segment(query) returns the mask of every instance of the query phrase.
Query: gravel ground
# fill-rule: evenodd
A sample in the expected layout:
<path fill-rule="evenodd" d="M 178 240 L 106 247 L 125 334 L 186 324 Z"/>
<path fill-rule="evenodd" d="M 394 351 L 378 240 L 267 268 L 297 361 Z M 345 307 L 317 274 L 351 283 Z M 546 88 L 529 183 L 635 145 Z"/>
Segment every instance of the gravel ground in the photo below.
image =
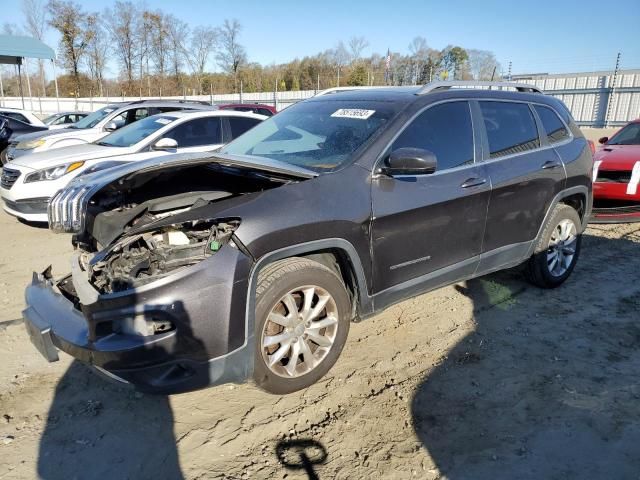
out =
<path fill-rule="evenodd" d="M 585 233 L 582 255 L 572 277 L 562 288 L 546 292 L 524 283 L 518 271 L 508 271 L 449 287 L 400 303 L 368 321 L 353 325 L 343 356 L 325 378 L 307 390 L 281 397 L 264 393 L 251 385 L 228 385 L 171 397 L 142 395 L 126 387 L 110 384 L 64 354 L 59 363 L 47 364 L 31 346 L 21 324 L 22 292 L 33 270 L 42 270 L 51 263 L 56 274 L 65 273 L 70 251 L 69 238 L 26 226 L 0 213 L 0 289 L 3 309 L 0 313 L 0 479 L 96 479 L 323 478 L 354 479 L 386 478 L 457 479 L 610 479 L 639 478 L 640 466 L 640 326 L 638 315 L 640 308 L 640 225 L 594 226 Z"/>

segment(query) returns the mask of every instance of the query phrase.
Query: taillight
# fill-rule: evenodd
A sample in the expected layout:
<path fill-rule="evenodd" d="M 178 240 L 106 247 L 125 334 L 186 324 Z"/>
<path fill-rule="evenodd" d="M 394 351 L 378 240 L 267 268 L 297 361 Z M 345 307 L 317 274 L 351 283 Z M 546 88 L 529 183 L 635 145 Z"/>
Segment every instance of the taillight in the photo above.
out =
<path fill-rule="evenodd" d="M 596 150 L 594 142 L 591 140 L 587 140 L 592 154 L 595 154 Z"/>

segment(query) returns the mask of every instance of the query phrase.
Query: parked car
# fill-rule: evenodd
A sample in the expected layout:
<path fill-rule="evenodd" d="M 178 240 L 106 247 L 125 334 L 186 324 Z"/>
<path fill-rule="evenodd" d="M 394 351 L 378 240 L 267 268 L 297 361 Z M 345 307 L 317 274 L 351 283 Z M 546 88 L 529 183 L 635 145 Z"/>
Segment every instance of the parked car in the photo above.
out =
<path fill-rule="evenodd" d="M 115 131 L 95 142 L 55 149 L 20 157 L 12 161 L 4 167 L 0 183 L 0 191 L 6 212 L 24 220 L 34 222 L 48 222 L 47 209 L 50 198 L 74 178 L 87 172 L 108 168 L 123 162 L 129 162 L 161 157 L 173 153 L 205 152 L 214 150 L 256 125 L 266 117 L 249 113 L 214 110 L 174 111 L 148 117 Z"/>
<path fill-rule="evenodd" d="M 220 109 L 240 111 L 246 112 L 250 112 L 266 116 L 271 116 L 276 114 L 277 112 L 276 108 L 272 106 L 263 104 L 252 104 L 242 103 L 240 104 L 233 104 L 219 105 Z"/>
<path fill-rule="evenodd" d="M 70 125 L 75 123 L 89 115 L 89 112 L 72 111 L 70 112 L 62 112 L 51 115 L 45 118 L 43 122 L 50 127 L 49 128 L 53 130 L 55 129 L 68 128 Z"/>
<path fill-rule="evenodd" d="M 28 124 L 42 127 L 47 125 L 35 115 L 31 112 L 21 109 L 6 107 L 0 107 L 0 115 L 14 119 Z"/>
<path fill-rule="evenodd" d="M 532 283 L 545 288 L 559 287 L 571 274 L 580 255 L 581 237 L 591 210 L 592 152 L 563 103 L 526 84 L 438 82 L 427 86 L 348 91 L 312 98 L 287 108 L 213 154 L 187 158 L 173 157 L 162 163 L 130 164 L 90 175 L 57 194 L 50 205 L 50 228 L 73 232 L 78 250 L 72 261 L 72 273 L 54 282 L 51 269 L 35 275 L 26 292 L 25 322 L 34 344 L 51 361 L 58 359 L 58 348 L 109 375 L 150 391 L 175 392 L 252 378 L 265 391 L 282 394 L 308 387 L 322 377 L 338 359 L 353 319 L 364 319 L 394 303 L 435 288 L 521 264 Z M 300 142 L 300 129 L 319 141 Z M 288 138 L 296 146 L 281 148 Z"/>
<path fill-rule="evenodd" d="M 610 138 L 606 137 L 600 138 L 599 143 L 603 145 L 596 153 L 594 157 L 594 184 L 593 188 L 594 202 L 593 216 L 591 221 L 595 223 L 611 223 L 640 221 L 640 119 L 629 123 Z"/>
<path fill-rule="evenodd" d="M 21 156 L 67 146 L 94 142 L 107 135 L 114 130 L 151 115 L 181 110 L 211 110 L 216 108 L 206 103 L 202 102 L 167 100 L 141 100 L 137 101 L 112 104 L 102 108 L 75 123 L 68 128 L 41 133 L 27 134 L 17 138 L 11 142 L 6 154 L 9 161 L 13 160 Z"/>
<path fill-rule="evenodd" d="M 48 126 L 42 126 L 34 125 L 17 120 L 11 117 L 7 117 L 0 113 L 0 162 L 4 165 L 8 160 L 6 156 L 7 149 L 12 139 L 19 135 L 34 132 L 41 132 L 47 130 Z"/>

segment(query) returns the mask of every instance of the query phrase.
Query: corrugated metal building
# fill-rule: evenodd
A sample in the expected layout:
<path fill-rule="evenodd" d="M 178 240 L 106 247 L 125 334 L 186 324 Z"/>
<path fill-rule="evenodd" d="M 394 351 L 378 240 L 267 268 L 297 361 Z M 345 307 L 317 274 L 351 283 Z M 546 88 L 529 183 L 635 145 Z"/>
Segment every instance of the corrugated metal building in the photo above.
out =
<path fill-rule="evenodd" d="M 566 74 L 544 74 L 514 75 L 512 79 L 519 82 L 533 84 L 545 92 L 562 100 L 570 109 L 576 121 L 579 125 L 600 127 L 621 125 L 629 121 L 640 117 L 640 70 L 618 70 L 614 83 L 614 71 L 606 71 Z"/>

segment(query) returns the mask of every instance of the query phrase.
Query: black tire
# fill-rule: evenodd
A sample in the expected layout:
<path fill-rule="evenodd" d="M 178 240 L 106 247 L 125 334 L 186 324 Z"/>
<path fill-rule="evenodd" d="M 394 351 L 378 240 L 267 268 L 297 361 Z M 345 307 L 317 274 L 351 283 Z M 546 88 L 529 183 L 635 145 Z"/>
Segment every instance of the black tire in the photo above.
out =
<path fill-rule="evenodd" d="M 347 339 L 351 318 L 351 301 L 341 277 L 333 270 L 322 264 L 306 258 L 293 257 L 275 262 L 267 266 L 259 273 L 256 293 L 254 380 L 258 386 L 270 393 L 279 394 L 286 394 L 309 387 L 327 373 L 337 360 Z M 287 378 L 271 371 L 263 356 L 262 337 L 269 314 L 285 295 L 295 289 L 303 286 L 312 286 L 321 288 L 332 297 L 338 318 L 333 343 L 325 357 L 310 371 L 299 376 Z M 304 354 L 296 358 L 299 365 L 304 364 Z"/>
<path fill-rule="evenodd" d="M 558 204 L 555 208 L 545 224 L 533 255 L 528 261 L 525 268 L 525 274 L 528 280 L 535 285 L 542 288 L 556 288 L 566 281 L 574 269 L 579 257 L 581 246 L 581 236 L 582 230 L 580 217 L 573 207 L 563 204 Z M 560 275 L 553 275 L 550 269 L 547 256 L 550 251 L 550 242 L 555 230 L 565 219 L 573 223 L 576 231 L 575 252 L 565 272 Z"/>
<path fill-rule="evenodd" d="M 3 167 L 8 161 L 6 154 L 7 156 L 7 148 L 6 148 L 0 152 L 0 162 Z"/>

